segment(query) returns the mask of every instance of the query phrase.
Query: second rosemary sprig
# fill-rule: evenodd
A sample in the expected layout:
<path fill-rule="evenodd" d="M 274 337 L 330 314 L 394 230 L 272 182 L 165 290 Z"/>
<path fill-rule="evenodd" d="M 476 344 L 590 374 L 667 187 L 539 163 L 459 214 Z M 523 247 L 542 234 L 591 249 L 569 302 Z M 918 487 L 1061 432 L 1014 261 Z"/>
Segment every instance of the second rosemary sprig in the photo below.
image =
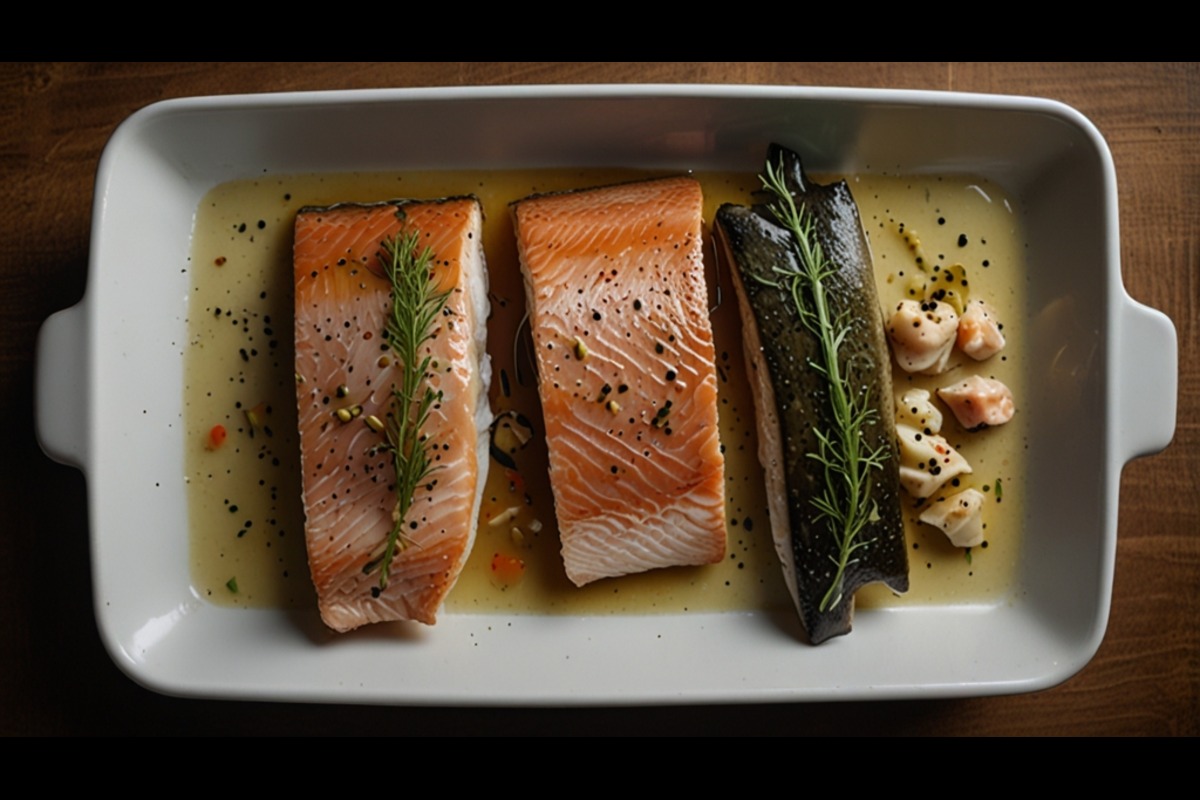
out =
<path fill-rule="evenodd" d="M 814 230 L 814 220 L 802 205 L 798 205 L 787 185 L 782 160 L 778 168 L 768 162 L 760 179 L 773 198 L 768 207 L 775 219 L 790 232 L 791 246 L 800 268 L 774 267 L 780 280 L 772 285 L 789 292 L 801 322 L 820 342 L 821 361 L 810 366 L 825 378 L 828 387 L 833 424 L 828 431 L 813 427 L 819 448 L 808 456 L 823 464 L 825 481 L 820 493 L 811 500 L 819 519 L 825 519 L 837 546 L 837 558 L 831 556 L 836 572 L 817 609 L 823 613 L 836 607 L 842 600 L 843 579 L 847 568 L 855 562 L 855 554 L 871 542 L 859 538 L 866 525 L 879 517 L 871 495 L 872 471 L 881 468 L 889 453 L 884 445 L 871 449 L 865 441 L 864 430 L 878 419 L 866 390 L 854 391 L 853 365 L 843 361 L 840 348 L 851 332 L 848 313 L 832 314 L 825 284 L 837 269 L 825 256 Z"/>

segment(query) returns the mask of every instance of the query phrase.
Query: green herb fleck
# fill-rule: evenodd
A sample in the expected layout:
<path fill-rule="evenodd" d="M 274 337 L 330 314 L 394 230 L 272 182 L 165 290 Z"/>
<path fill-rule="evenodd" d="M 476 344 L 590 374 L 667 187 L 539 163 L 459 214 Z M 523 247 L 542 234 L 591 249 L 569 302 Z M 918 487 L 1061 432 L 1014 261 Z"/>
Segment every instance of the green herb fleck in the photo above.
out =
<path fill-rule="evenodd" d="M 1002 497 L 1002 486 L 1001 479 L 997 478 L 995 482 L 995 495 L 998 502 Z"/>
<path fill-rule="evenodd" d="M 965 559 L 968 566 L 972 565 L 972 552 L 971 548 L 965 548 Z"/>
<path fill-rule="evenodd" d="M 573 342 L 573 348 L 576 358 L 581 361 L 586 360 L 589 354 L 589 350 L 583 340 L 576 336 Z"/>
<path fill-rule="evenodd" d="M 225 585 L 227 589 L 233 594 L 237 594 L 239 590 L 236 576 L 229 578 Z"/>
<path fill-rule="evenodd" d="M 420 357 L 420 350 L 433 336 L 435 323 L 445 306 L 450 292 L 439 292 L 432 269 L 433 254 L 430 248 L 418 249 L 419 237 L 414 231 L 382 242 L 379 257 L 392 288 L 392 304 L 384 335 L 401 371 L 400 380 L 392 387 L 393 401 L 386 425 L 387 448 L 393 455 L 397 504 L 393 513 L 393 525 L 380 558 L 369 561 L 364 572 L 380 567 L 379 592 L 387 588 L 392 561 L 397 551 L 406 549 L 410 542 L 402 531 L 417 489 L 435 469 L 430 459 L 426 437 L 422 432 L 431 410 L 443 395 L 426 383 L 432 356 Z"/>
<path fill-rule="evenodd" d="M 768 162 L 760 181 L 773 198 L 768 208 L 777 221 L 790 232 L 791 245 L 800 267 L 775 266 L 779 279 L 774 282 L 756 278 L 761 283 L 789 292 L 802 324 L 820 340 L 821 361 L 810 366 L 827 381 L 834 424 L 831 431 L 814 428 L 819 450 L 808 455 L 824 466 L 824 486 L 812 500 L 818 519 L 825 519 L 838 547 L 838 557 L 831 557 L 837 571 L 818 608 L 823 613 L 837 607 L 841 601 L 845 570 L 857 561 L 855 554 L 873 541 L 858 539 L 867 523 L 879 520 L 877 506 L 871 498 L 872 470 L 880 469 L 889 455 L 885 445 L 871 450 L 864 440 L 864 429 L 877 420 L 877 414 L 870 404 L 869 392 L 853 374 L 848 358 L 844 363 L 839 351 L 850 332 L 851 318 L 848 312 L 832 314 L 824 282 L 836 273 L 836 267 L 827 259 L 816 237 L 812 216 L 803 205 L 799 206 L 787 185 L 782 157 L 778 169 Z"/>

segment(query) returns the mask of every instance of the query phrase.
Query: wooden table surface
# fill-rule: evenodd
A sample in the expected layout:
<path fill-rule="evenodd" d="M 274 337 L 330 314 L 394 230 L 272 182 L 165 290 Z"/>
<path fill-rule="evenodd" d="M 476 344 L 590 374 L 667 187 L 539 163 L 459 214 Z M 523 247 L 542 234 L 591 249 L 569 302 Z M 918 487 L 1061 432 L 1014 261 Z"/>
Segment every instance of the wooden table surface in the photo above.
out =
<path fill-rule="evenodd" d="M 11 735 L 88 734 L 484 733 L 1096 734 L 1195 735 L 1200 732 L 1200 590 L 1200 352 L 1196 349 L 1200 294 L 1200 68 L 1197 63 L 789 63 L 745 62 L 495 63 L 6 63 L 0 65 L 0 225 L 0 413 L 15 435 L 4 455 L 0 502 L 7 519 L 0 532 L 0 733 Z M 1037 694 L 981 699 L 770 706 L 646 709 L 406 709 L 182 700 L 155 695 L 124 678 L 103 650 L 94 622 L 88 555 L 85 481 L 78 471 L 53 463 L 40 452 L 33 433 L 34 342 L 45 317 L 80 300 L 85 286 L 94 175 L 105 141 L 127 114 L 171 96 L 381 87 L 588 83 L 676 83 L 680 82 L 881 87 L 1034 95 L 1065 101 L 1093 120 L 1112 148 L 1119 180 L 1123 278 L 1132 297 L 1171 316 L 1180 340 L 1178 421 L 1175 440 L 1164 453 L 1130 463 L 1122 477 L 1113 610 L 1106 638 L 1095 660 L 1065 684 Z"/>

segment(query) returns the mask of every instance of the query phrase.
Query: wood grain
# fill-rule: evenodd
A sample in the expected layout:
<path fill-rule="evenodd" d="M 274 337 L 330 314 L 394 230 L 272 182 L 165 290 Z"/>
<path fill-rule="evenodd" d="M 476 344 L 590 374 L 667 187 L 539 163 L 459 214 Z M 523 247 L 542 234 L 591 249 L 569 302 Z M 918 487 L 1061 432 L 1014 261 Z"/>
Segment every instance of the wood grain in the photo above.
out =
<path fill-rule="evenodd" d="M 0 637 L 0 733 L 45 735 L 115 733 L 479 733 L 950 734 L 1108 734 L 1198 735 L 1200 729 L 1200 383 L 1200 65 L 1194 62 L 1127 63 L 643 62 L 143 63 L 103 62 L 6 62 L 0 66 L 0 187 L 0 417 L 11 425 L 0 495 L 7 513 L 0 537 Z M 105 654 L 94 623 L 87 551 L 86 489 L 80 472 L 50 462 L 38 449 L 33 432 L 33 353 L 38 327 L 48 314 L 79 301 L 85 286 L 94 175 L 103 146 L 121 120 L 142 106 L 170 97 L 233 93 L 408 86 L 593 83 L 712 83 L 862 86 L 1036 95 L 1065 101 L 1090 118 L 1108 141 L 1118 170 L 1124 282 L 1132 297 L 1166 312 L 1176 324 L 1180 343 L 1178 419 L 1175 441 L 1163 454 L 1129 464 L 1121 482 L 1120 528 L 1112 618 L 1099 654 L 1081 673 L 1061 686 L 1033 695 L 953 701 L 718 708 L 551 710 L 390 709 L 225 703 L 165 698 L 138 687 L 121 674 Z"/>

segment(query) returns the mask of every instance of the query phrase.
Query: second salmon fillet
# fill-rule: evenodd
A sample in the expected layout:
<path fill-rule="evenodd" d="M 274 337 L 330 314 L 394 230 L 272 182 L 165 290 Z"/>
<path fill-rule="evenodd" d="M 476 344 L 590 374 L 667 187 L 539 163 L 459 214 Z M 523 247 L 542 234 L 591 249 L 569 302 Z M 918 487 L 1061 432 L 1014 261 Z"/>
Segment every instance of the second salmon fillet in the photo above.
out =
<path fill-rule="evenodd" d="M 550 474 L 566 572 L 575 585 L 661 567 L 717 563 L 725 556 L 724 463 L 719 440 L 714 350 L 702 256 L 702 196 L 699 184 L 690 178 L 674 178 L 529 198 L 513 204 L 513 213 L 527 295 L 549 451 Z"/>

